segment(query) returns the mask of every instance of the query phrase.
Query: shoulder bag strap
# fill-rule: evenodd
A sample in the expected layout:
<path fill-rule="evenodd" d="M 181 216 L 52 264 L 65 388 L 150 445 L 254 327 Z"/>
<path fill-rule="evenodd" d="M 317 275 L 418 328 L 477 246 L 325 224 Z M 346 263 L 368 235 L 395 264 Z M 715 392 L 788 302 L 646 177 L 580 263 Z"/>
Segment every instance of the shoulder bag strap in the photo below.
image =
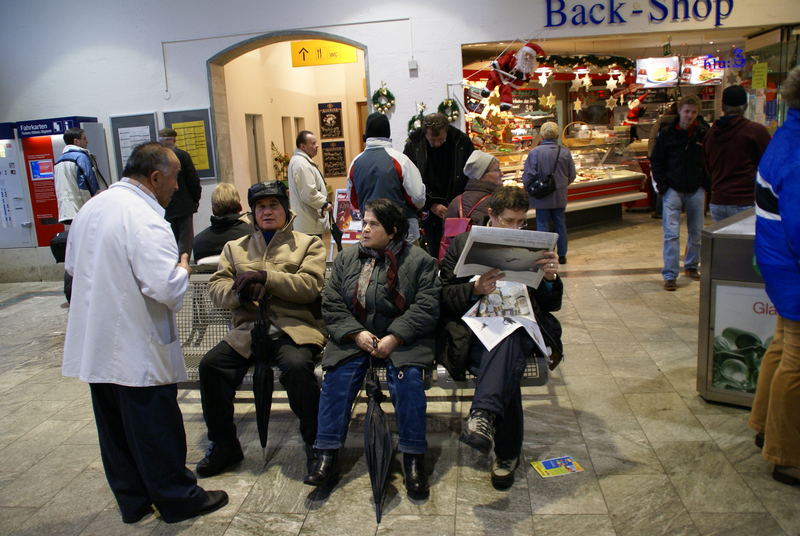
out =
<path fill-rule="evenodd" d="M 463 211 L 463 202 L 462 204 L 463 199 L 463 195 L 459 195 L 458 198 L 458 217 L 460 218 L 464 218 Z"/>
<path fill-rule="evenodd" d="M 561 147 L 559 144 L 558 148 L 556 158 L 554 162 L 552 170 L 550 175 L 554 175 L 555 172 L 558 164 L 558 160 L 560 156 L 560 153 Z"/>
<path fill-rule="evenodd" d="M 487 194 L 480 199 L 475 203 L 465 217 L 469 218 L 474 210 L 484 201 L 490 197 L 491 197 L 491 194 Z"/>

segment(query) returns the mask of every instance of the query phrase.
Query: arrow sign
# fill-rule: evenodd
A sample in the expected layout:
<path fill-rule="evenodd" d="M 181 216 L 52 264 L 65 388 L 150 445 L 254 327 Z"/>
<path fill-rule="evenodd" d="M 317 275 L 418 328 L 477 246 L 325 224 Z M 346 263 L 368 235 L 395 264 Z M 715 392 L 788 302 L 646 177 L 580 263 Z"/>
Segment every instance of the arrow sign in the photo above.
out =
<path fill-rule="evenodd" d="M 303 62 L 304 60 L 305 62 L 306 55 L 308 52 L 309 51 L 304 48 L 306 47 L 302 47 L 298 53 L 302 55 Z"/>
<path fill-rule="evenodd" d="M 324 40 L 304 40 L 300 41 L 292 41 L 290 46 L 291 62 L 293 67 L 301 67 L 348 63 L 354 63 L 358 61 L 358 57 L 356 52 L 356 48 L 347 44 Z"/>

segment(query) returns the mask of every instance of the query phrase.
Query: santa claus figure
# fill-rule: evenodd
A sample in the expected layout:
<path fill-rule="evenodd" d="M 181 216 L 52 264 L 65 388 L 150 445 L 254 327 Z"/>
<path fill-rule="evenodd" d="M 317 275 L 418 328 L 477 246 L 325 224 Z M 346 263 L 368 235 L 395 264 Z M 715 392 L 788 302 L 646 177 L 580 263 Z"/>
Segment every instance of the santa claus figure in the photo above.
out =
<path fill-rule="evenodd" d="M 631 140 L 639 139 L 637 128 L 640 117 L 646 112 L 646 107 L 643 103 L 649 92 L 645 92 L 644 94 L 632 100 L 628 103 L 629 111 L 626 116 L 626 118 L 623 122 L 623 124 L 631 127 L 630 132 Z"/>
<path fill-rule="evenodd" d="M 488 97 L 493 89 L 499 86 L 500 104 L 501 111 L 511 110 L 512 104 L 512 90 L 520 88 L 527 83 L 538 66 L 537 55 L 544 56 L 545 52 L 540 46 L 534 43 L 528 43 L 516 52 L 510 51 L 491 63 L 492 71 L 489 76 L 485 89 L 481 92 L 483 97 Z"/>

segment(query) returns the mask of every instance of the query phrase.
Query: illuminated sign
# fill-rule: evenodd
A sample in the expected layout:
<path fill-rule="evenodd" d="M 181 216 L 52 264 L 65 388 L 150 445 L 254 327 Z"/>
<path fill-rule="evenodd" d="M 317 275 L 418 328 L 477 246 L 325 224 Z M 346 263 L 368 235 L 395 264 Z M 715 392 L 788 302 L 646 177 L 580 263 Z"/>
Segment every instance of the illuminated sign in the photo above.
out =
<path fill-rule="evenodd" d="M 632 19 L 646 16 L 649 23 L 657 23 L 668 21 L 676 22 L 693 20 L 697 21 L 714 20 L 714 26 L 723 26 L 722 21 L 730 16 L 734 6 L 734 0 L 648 0 L 646 6 L 650 9 L 644 10 L 639 2 L 629 3 L 616 0 L 606 0 L 594 3 L 571 2 L 568 7 L 567 0 L 546 0 L 547 18 L 546 27 L 559 27 L 567 24 L 575 26 L 610 24 L 624 24 Z"/>
<path fill-rule="evenodd" d="M 324 65 L 350 63 L 355 63 L 357 60 L 356 48 L 352 46 L 335 42 L 322 40 L 291 41 L 291 58 L 293 67 L 315 66 Z"/>

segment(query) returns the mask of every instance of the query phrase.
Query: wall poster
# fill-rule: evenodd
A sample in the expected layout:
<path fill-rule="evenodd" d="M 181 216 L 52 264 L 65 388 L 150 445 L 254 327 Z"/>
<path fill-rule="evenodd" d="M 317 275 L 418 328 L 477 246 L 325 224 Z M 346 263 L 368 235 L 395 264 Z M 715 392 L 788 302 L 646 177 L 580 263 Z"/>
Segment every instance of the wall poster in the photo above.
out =
<path fill-rule="evenodd" d="M 123 170 L 134 147 L 140 144 L 157 140 L 156 117 L 154 112 L 136 115 L 118 116 L 110 116 L 110 122 L 114 151 L 117 167 L 117 176 L 121 178 L 123 174 Z"/>
<path fill-rule="evenodd" d="M 342 115 L 342 106 L 341 102 L 333 102 L 329 103 L 318 103 L 320 132 L 320 139 L 343 138 Z"/>
<path fill-rule="evenodd" d="M 172 128 L 177 131 L 176 146 L 188 152 L 191 157 L 200 178 L 210 178 L 216 176 L 214 156 L 210 124 L 209 109 L 190 110 L 169 112 L 164 112 L 164 123 L 166 127 Z"/>
<path fill-rule="evenodd" d="M 346 176 L 347 172 L 347 165 L 345 151 L 345 141 L 336 141 L 332 142 L 322 142 L 323 174 L 326 177 L 339 177 Z"/>

